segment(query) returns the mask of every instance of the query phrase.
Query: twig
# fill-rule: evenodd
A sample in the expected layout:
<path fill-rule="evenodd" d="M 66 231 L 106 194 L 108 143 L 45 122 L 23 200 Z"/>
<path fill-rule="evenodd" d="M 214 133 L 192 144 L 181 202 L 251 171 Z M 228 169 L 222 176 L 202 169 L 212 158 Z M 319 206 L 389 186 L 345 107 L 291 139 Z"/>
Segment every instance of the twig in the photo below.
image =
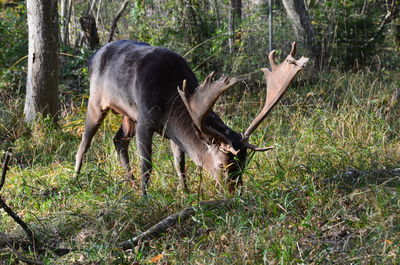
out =
<path fill-rule="evenodd" d="M 24 238 L 11 236 L 6 234 L 0 233 L 0 249 L 7 247 L 10 244 L 15 247 L 19 249 L 20 248 L 25 249 L 29 248 L 32 244 L 30 241 L 30 240 Z"/>
<path fill-rule="evenodd" d="M 0 196 L 0 207 L 15 221 L 20 225 L 33 244 L 35 245 L 37 242 L 32 231 L 28 225 L 12 210 Z M 5 179 L 8 168 L 8 164 L 11 154 L 7 151 L 3 157 L 3 166 L 1 179 L 0 184 L 0 191 L 3 186 L 5 182 Z"/>
<path fill-rule="evenodd" d="M 7 244 L 8 248 L 16 255 L 18 261 L 19 261 L 23 262 L 27 264 L 38 265 L 43 265 L 43 263 L 42 262 L 38 262 L 27 258 L 23 256 L 21 256 L 23 255 L 16 250 L 11 244 Z"/>
<path fill-rule="evenodd" d="M 8 151 L 6 151 L 3 156 L 2 162 L 3 160 L 3 166 L 1 178 L 0 183 L 0 192 L 5 182 L 6 173 L 8 169 L 8 163 L 11 156 L 11 153 Z"/>
<path fill-rule="evenodd" d="M 114 19 L 111 26 L 110 32 L 108 38 L 108 42 L 111 42 L 113 38 L 114 32 L 117 25 L 117 23 L 120 18 L 122 14 L 126 8 L 129 2 L 129 0 L 125 0 L 117 14 Z"/>
<path fill-rule="evenodd" d="M 196 49 L 206 43 L 216 38 L 223 37 L 223 36 L 227 36 L 229 34 L 223 33 L 225 34 L 220 34 L 212 37 L 200 43 L 192 48 L 181 57 L 185 58 Z"/>
<path fill-rule="evenodd" d="M 197 206 L 193 206 L 187 207 L 180 212 L 172 215 L 161 221 L 147 230 L 141 234 L 133 238 L 128 240 L 121 243 L 121 248 L 125 250 L 131 249 L 136 246 L 140 243 L 148 240 L 153 239 L 159 236 L 169 228 L 187 219 L 195 214 L 196 212 L 195 208 L 199 207 L 203 207 L 209 209 L 213 209 L 220 208 L 224 206 L 228 206 L 232 204 L 232 200 L 215 200 L 211 201 L 204 201 L 200 202 Z"/>
<path fill-rule="evenodd" d="M 7 237 L 6 235 L 0 234 L 0 247 L 8 246 L 17 257 L 18 261 L 24 262 L 28 264 L 44 264 L 25 258 L 12 246 L 16 244 L 20 247 L 25 247 L 29 246 L 34 248 L 39 245 L 40 242 L 35 237 L 33 232 L 27 223 L 26 223 L 12 210 L 0 196 L 0 207 L 16 222 L 20 225 L 25 232 L 29 239 L 29 242 L 19 238 Z M 0 190 L 4 186 L 7 170 L 9 169 L 8 165 L 11 155 L 11 153 L 7 150 L 3 157 L 3 166 L 1 178 L 0 183 Z M 76 250 L 77 249 L 59 248 L 48 246 L 43 246 L 37 251 L 43 251 L 50 250 L 59 256 L 62 256 Z"/>
<path fill-rule="evenodd" d="M 396 16 L 399 14 L 400 9 L 399 8 L 395 8 L 392 10 L 387 10 L 387 12 L 385 16 L 382 20 L 379 27 L 374 36 L 370 38 L 367 42 L 362 45 L 361 48 L 365 48 L 366 47 L 376 40 L 381 33 L 382 33 L 385 26 L 387 24 L 397 17 Z"/>

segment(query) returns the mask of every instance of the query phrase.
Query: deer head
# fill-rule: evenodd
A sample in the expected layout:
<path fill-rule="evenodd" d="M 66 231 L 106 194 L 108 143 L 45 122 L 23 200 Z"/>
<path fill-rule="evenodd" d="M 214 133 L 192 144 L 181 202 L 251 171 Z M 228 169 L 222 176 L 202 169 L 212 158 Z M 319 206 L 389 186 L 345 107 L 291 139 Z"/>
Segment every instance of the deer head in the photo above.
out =
<path fill-rule="evenodd" d="M 189 94 L 184 79 L 182 87 L 178 91 L 193 121 L 193 126 L 199 139 L 203 141 L 207 146 L 208 152 L 203 166 L 216 178 L 218 183 L 221 177 L 227 184 L 229 191 L 234 191 L 236 186 L 242 184 L 242 171 L 244 168 L 247 155 L 247 150 L 260 151 L 266 151 L 272 149 L 272 147 L 258 147 L 249 143 L 250 136 L 265 118 L 269 112 L 282 96 L 295 76 L 305 65 L 309 59 L 302 56 L 299 60 L 294 59 L 297 44 L 293 42 L 291 51 L 285 60 L 280 64 L 275 63 L 275 50 L 270 53 L 268 57 L 271 69 L 261 68 L 267 81 L 267 94 L 265 104 L 262 110 L 258 115 L 251 123 L 244 133 L 236 133 L 231 130 L 227 132 L 218 128 L 212 121 L 207 119 L 214 105 L 219 97 L 229 88 L 240 81 L 236 78 L 221 77 L 219 80 L 214 80 L 215 72 L 211 73 L 200 86 L 197 87 L 193 93 Z"/>

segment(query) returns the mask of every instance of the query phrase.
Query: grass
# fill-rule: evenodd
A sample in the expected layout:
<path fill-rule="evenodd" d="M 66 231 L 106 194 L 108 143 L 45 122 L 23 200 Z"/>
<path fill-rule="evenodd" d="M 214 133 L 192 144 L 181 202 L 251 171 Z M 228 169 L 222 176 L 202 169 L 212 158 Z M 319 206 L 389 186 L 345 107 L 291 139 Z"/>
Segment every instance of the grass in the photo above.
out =
<path fill-rule="evenodd" d="M 276 146 L 271 152 L 253 154 L 244 175 L 243 195 L 234 197 L 234 208 L 215 211 L 201 211 L 179 228 L 173 228 L 163 237 L 129 251 L 123 251 L 115 247 L 117 243 L 132 237 L 168 216 L 199 200 L 223 198 L 227 196 L 218 190 L 212 178 L 188 161 L 191 194 L 185 194 L 178 187 L 178 180 L 174 171 L 167 141 L 155 136 L 154 166 L 148 200 L 143 200 L 137 188 L 130 187 L 121 177 L 124 173 L 117 160 L 111 138 L 119 125 L 119 118 L 110 114 L 97 135 L 84 163 L 82 176 L 73 178 L 74 157 L 83 128 L 86 97 L 79 95 L 63 104 L 62 117 L 57 128 L 44 119 L 28 130 L 22 123 L 23 98 L 2 91 L 0 113 L 0 148 L 13 147 L 13 162 L 1 195 L 16 212 L 44 239 L 49 239 L 61 246 L 79 249 L 60 258 L 51 253 L 43 253 L 39 258 L 46 264 L 141 264 L 161 263 L 174 264 L 395 264 L 400 262 L 400 176 L 386 174 L 384 169 L 400 168 L 399 104 L 396 94 L 400 87 L 400 80 L 397 73 L 373 73 L 369 72 L 345 73 L 332 71 L 294 83 L 281 102 L 251 138 L 251 142 Z M 258 96 L 247 90 L 238 103 L 234 101 L 238 94 L 234 91 L 220 101 L 216 109 L 232 127 L 239 131 L 245 129 L 260 108 L 264 96 Z M 21 235 L 22 231 L 4 212 L 0 211 L 0 233 Z M 0 260 L 5 264 L 15 264 L 15 258 L 12 254 L 0 252 Z M 134 143 L 131 152 L 135 176 L 139 175 Z M 345 173 L 354 168 L 362 172 L 355 176 Z M 29 258 L 35 254 L 24 252 Z"/>

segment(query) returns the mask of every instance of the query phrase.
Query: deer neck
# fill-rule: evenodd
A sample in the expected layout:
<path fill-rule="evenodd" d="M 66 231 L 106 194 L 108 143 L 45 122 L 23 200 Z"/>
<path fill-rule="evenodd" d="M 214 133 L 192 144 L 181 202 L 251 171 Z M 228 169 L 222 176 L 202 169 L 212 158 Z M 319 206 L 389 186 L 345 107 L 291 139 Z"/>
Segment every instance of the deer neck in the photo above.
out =
<path fill-rule="evenodd" d="M 196 165 L 204 167 L 207 171 L 207 166 L 212 158 L 210 158 L 209 149 L 207 145 L 199 138 L 193 126 L 194 126 L 193 122 L 184 106 L 183 108 L 172 112 L 177 115 L 171 115 L 169 119 L 166 124 L 165 131 L 165 136 L 174 141 L 176 145 L 196 163 Z"/>

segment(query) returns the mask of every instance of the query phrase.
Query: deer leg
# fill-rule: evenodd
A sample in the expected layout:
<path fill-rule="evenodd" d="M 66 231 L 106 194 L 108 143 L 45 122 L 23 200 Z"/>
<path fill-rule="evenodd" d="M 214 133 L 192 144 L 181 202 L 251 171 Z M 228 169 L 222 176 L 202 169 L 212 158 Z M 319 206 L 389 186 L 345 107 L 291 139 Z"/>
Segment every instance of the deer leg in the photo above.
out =
<path fill-rule="evenodd" d="M 107 115 L 107 111 L 103 111 L 97 106 L 89 101 L 88 106 L 85 123 L 85 131 L 82 138 L 76 157 L 75 170 L 76 174 L 79 174 L 82 164 L 83 156 L 89 148 L 93 137 L 96 133 L 105 117 Z"/>
<path fill-rule="evenodd" d="M 134 177 L 131 171 L 131 169 L 129 163 L 129 159 L 128 150 L 130 142 L 135 135 L 135 121 L 125 116 L 124 116 L 122 120 L 122 123 L 119 129 L 113 139 L 113 140 L 117 153 L 119 159 L 122 167 L 126 169 L 127 173 L 126 177 L 130 179 L 132 181 L 134 181 Z"/>
<path fill-rule="evenodd" d="M 152 168 L 151 158 L 152 150 L 152 137 L 154 132 L 145 125 L 138 123 L 136 129 L 136 135 L 137 147 L 140 159 L 140 163 L 142 176 L 142 182 L 141 186 L 142 190 L 142 193 L 145 197 L 147 194 L 147 188 Z"/>
<path fill-rule="evenodd" d="M 170 141 L 171 149 L 173 154 L 174 160 L 174 166 L 177 173 L 179 177 L 181 186 L 182 186 L 184 191 L 188 193 L 189 191 L 187 184 L 186 178 L 185 167 L 185 155 L 183 151 L 171 140 Z"/>

